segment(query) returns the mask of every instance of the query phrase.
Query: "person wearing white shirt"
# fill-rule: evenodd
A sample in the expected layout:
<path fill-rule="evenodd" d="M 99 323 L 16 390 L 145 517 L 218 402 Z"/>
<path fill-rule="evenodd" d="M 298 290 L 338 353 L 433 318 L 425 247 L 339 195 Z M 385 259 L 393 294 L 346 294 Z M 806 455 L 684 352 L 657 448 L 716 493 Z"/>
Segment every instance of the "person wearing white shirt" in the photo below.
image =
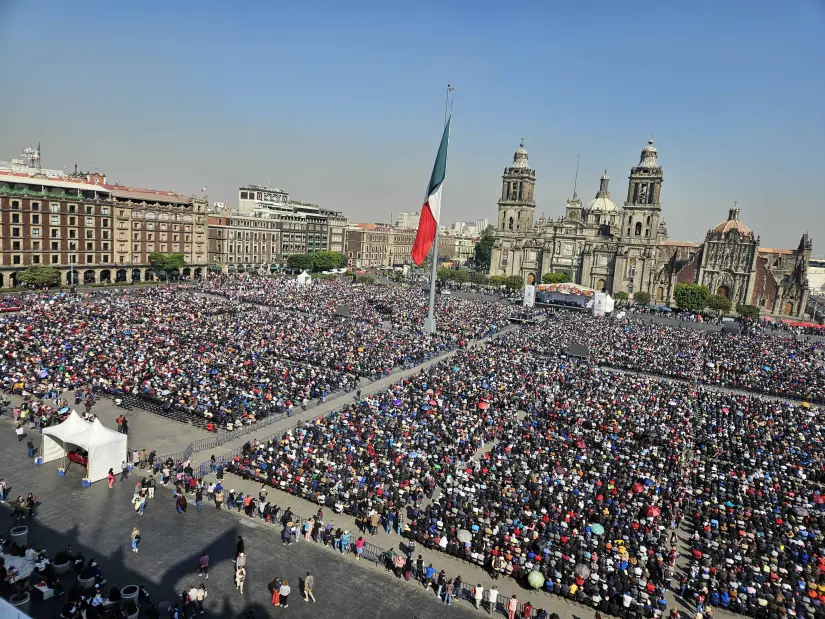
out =
<path fill-rule="evenodd" d="M 478 584 L 475 588 L 474 597 L 476 610 L 480 608 L 483 598 L 484 589 L 482 585 Z"/>
<path fill-rule="evenodd" d="M 494 585 L 488 590 L 488 611 L 491 616 L 496 609 L 498 597 L 498 592 Z"/>

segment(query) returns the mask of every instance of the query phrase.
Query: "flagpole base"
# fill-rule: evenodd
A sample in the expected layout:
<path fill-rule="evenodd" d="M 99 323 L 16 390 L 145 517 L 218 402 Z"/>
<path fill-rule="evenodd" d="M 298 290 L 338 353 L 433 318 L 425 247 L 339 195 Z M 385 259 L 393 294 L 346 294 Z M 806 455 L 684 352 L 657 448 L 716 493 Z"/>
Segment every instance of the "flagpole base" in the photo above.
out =
<path fill-rule="evenodd" d="M 436 327 L 436 323 L 435 318 L 426 317 L 424 323 L 423 327 L 425 333 L 431 334 L 435 334 L 437 330 Z"/>

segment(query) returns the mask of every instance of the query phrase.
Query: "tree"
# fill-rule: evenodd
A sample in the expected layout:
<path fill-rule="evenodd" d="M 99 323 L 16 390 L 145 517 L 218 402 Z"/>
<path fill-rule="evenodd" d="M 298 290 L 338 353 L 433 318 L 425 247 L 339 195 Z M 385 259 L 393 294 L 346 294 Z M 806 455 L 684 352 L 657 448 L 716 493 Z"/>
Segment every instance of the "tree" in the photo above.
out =
<path fill-rule="evenodd" d="M 470 278 L 468 272 L 464 270 L 454 270 L 452 279 L 457 283 L 463 283 L 468 282 Z"/>
<path fill-rule="evenodd" d="M 185 267 L 185 258 L 183 253 L 165 254 L 156 252 L 149 255 L 149 261 L 153 268 L 159 271 L 169 272 Z"/>
<path fill-rule="evenodd" d="M 494 234 L 495 230 L 492 226 L 488 226 L 481 234 L 479 240 L 476 244 L 474 252 L 474 262 L 477 269 L 485 272 L 489 271 L 491 264 L 491 256 L 495 238 Z"/>
<path fill-rule="evenodd" d="M 288 257 L 287 261 L 287 265 L 290 269 L 305 270 L 311 270 L 313 267 L 313 257 L 309 254 L 295 254 Z"/>
<path fill-rule="evenodd" d="M 548 272 L 543 275 L 541 279 L 543 284 L 566 283 L 570 281 L 569 275 L 566 273 L 562 273 Z"/>
<path fill-rule="evenodd" d="M 497 276 L 488 276 L 488 283 L 493 286 L 499 287 L 505 284 L 505 277 L 496 275 Z"/>
<path fill-rule="evenodd" d="M 503 284 L 510 290 L 518 290 L 522 288 L 524 284 L 522 278 L 519 276 L 509 276 L 504 278 Z"/>
<path fill-rule="evenodd" d="M 40 287 L 56 285 L 60 283 L 60 272 L 52 267 L 44 266 L 33 266 L 20 273 L 18 279 L 20 282 L 40 288 Z"/>
<path fill-rule="evenodd" d="M 613 295 L 615 300 L 622 301 L 626 301 L 629 299 L 629 295 L 627 292 L 623 291 L 618 291 Z"/>
<path fill-rule="evenodd" d="M 727 297 L 720 295 L 713 295 L 708 299 L 707 306 L 708 307 L 718 312 L 727 313 L 731 312 L 732 305 L 731 301 Z"/>
<path fill-rule="evenodd" d="M 707 306 L 711 295 L 709 290 L 706 286 L 698 284 L 687 284 L 683 283 L 676 285 L 674 292 L 674 298 L 677 306 L 682 309 L 695 312 L 700 312 Z"/>
<path fill-rule="evenodd" d="M 759 308 L 753 305 L 745 304 L 737 304 L 736 309 L 737 314 L 743 318 L 754 320 L 758 319 L 760 313 Z"/>
<path fill-rule="evenodd" d="M 472 271 L 469 275 L 470 281 L 475 284 L 482 285 L 488 283 L 488 278 L 486 274 L 481 272 L 476 271 Z"/>
<path fill-rule="evenodd" d="M 315 253 L 308 254 L 312 262 L 312 268 L 317 271 L 322 271 L 346 267 L 347 262 L 347 257 L 338 252 L 326 251 L 313 252 Z"/>
<path fill-rule="evenodd" d="M 439 268 L 436 273 L 437 280 L 442 281 L 451 281 L 454 277 L 455 271 L 451 269 L 447 268 Z"/>
<path fill-rule="evenodd" d="M 641 305 L 645 306 L 650 304 L 651 300 L 651 296 L 648 292 L 644 291 L 637 291 L 633 296 L 635 303 Z"/>

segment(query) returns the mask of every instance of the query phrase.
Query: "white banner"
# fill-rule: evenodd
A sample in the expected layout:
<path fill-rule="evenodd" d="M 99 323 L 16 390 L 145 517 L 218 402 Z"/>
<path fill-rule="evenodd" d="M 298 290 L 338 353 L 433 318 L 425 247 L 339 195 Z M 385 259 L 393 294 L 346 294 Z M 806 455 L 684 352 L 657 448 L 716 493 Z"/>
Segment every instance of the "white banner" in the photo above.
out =
<path fill-rule="evenodd" d="M 534 285 L 525 285 L 524 289 L 524 293 L 523 306 L 531 308 L 535 306 L 536 288 Z"/>

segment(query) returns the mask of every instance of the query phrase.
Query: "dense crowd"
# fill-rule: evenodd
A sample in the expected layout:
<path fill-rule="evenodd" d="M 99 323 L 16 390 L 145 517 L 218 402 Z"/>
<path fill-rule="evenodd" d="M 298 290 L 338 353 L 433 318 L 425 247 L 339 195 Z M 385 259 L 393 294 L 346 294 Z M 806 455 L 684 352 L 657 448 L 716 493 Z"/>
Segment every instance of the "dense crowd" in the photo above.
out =
<path fill-rule="evenodd" d="M 526 332 L 518 332 L 498 341 L 499 346 L 524 350 L 540 354 L 553 355 L 564 352 L 572 341 L 588 347 L 591 359 L 595 364 L 732 388 L 815 402 L 825 402 L 825 348 L 822 343 L 778 337 L 761 331 L 746 335 L 729 335 L 717 329 L 702 329 L 686 325 L 673 326 L 647 320 L 606 318 L 596 319 L 589 315 L 578 313 L 559 313 L 541 325 Z"/>

